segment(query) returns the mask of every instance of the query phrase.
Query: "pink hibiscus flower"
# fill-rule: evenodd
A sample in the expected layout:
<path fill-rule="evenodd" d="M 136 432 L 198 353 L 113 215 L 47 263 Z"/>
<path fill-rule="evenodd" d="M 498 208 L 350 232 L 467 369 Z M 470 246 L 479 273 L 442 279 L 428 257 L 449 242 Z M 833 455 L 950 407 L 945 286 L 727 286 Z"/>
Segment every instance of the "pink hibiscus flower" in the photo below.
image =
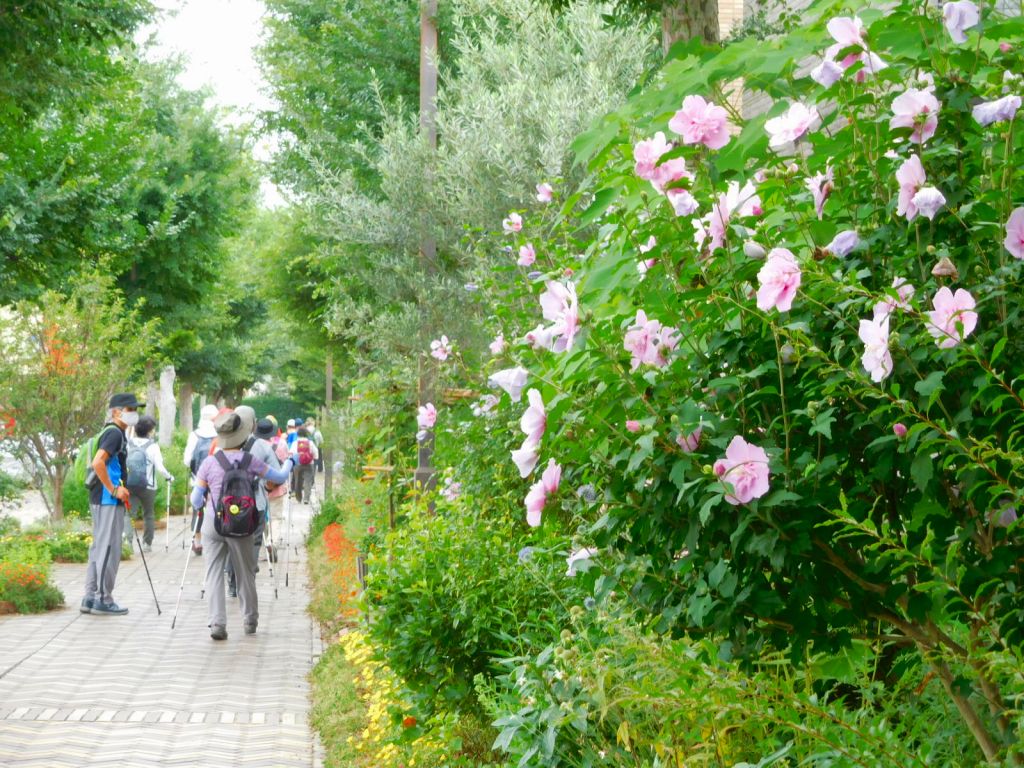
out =
<path fill-rule="evenodd" d="M 745 504 L 766 494 L 770 488 L 769 477 L 768 457 L 764 449 L 746 442 L 742 437 L 737 435 L 732 440 L 727 448 L 725 457 L 716 461 L 712 469 L 728 490 L 725 499 L 728 503 L 735 505 Z"/>
<path fill-rule="evenodd" d="M 728 127 L 728 114 L 726 110 L 696 95 L 689 95 L 684 98 L 681 109 L 671 118 L 668 125 L 671 130 L 681 136 L 684 144 L 689 145 L 701 143 L 714 151 L 723 147 L 730 141 Z"/>
<path fill-rule="evenodd" d="M 1009 253 L 1018 259 L 1024 259 L 1024 207 L 1017 207 L 1011 214 L 1005 226 L 1006 234 L 1004 245 Z"/>
<path fill-rule="evenodd" d="M 653 181 L 658 163 L 662 155 L 671 150 L 671 146 L 666 140 L 665 133 L 658 131 L 653 138 L 640 141 L 634 147 L 635 173 L 641 178 Z"/>
<path fill-rule="evenodd" d="M 860 319 L 858 336 L 865 346 L 861 360 L 864 367 L 874 382 L 881 382 L 893 372 L 893 362 L 889 347 L 889 317 L 887 314 L 872 320 Z"/>
<path fill-rule="evenodd" d="M 966 31 L 980 23 L 980 13 L 977 5 L 969 0 L 958 0 L 954 2 L 946 2 L 943 6 L 943 18 L 945 26 L 952 40 L 959 45 L 967 41 Z"/>
<path fill-rule="evenodd" d="M 979 317 L 975 309 L 976 303 L 972 295 L 964 289 L 958 289 L 954 294 L 949 288 L 944 286 L 938 290 L 933 300 L 934 310 L 927 313 L 929 319 L 927 327 L 928 332 L 934 337 L 939 348 L 948 349 L 956 346 L 974 331 Z"/>
<path fill-rule="evenodd" d="M 516 213 L 510 213 L 508 217 L 503 220 L 503 230 L 507 233 L 516 233 L 522 230 L 522 219 L 520 215 Z"/>
<path fill-rule="evenodd" d="M 488 382 L 493 385 L 498 386 L 509 394 L 511 399 L 516 402 L 520 400 L 522 391 L 525 386 L 528 376 L 528 370 L 518 366 L 517 367 L 499 371 L 493 374 L 488 378 Z"/>
<path fill-rule="evenodd" d="M 551 185 L 545 182 L 536 185 L 536 198 L 538 202 L 547 203 L 551 202 L 553 198 L 553 189 Z"/>
<path fill-rule="evenodd" d="M 446 335 L 442 335 L 440 339 L 433 340 L 430 344 L 431 356 L 440 361 L 446 361 L 452 352 L 452 346 Z"/>
<path fill-rule="evenodd" d="M 873 316 L 875 321 L 886 318 L 897 309 L 909 312 L 910 306 L 910 299 L 915 295 L 915 288 L 905 278 L 898 276 L 893 279 L 892 287 L 896 292 L 896 297 L 888 296 L 882 301 L 875 304 L 873 310 Z"/>
<path fill-rule="evenodd" d="M 435 407 L 432 403 L 428 403 L 418 408 L 417 417 L 417 424 L 420 429 L 430 429 L 434 427 L 436 422 L 437 412 Z"/>
<path fill-rule="evenodd" d="M 492 355 L 496 356 L 501 354 L 507 349 L 507 343 L 500 332 L 497 337 L 489 344 L 489 349 Z"/>
<path fill-rule="evenodd" d="M 812 194 L 814 202 L 817 217 L 820 221 L 823 216 L 823 207 L 826 200 L 830 195 L 833 189 L 833 169 L 827 164 L 826 169 L 824 173 L 819 173 L 805 180 L 805 185 Z"/>
<path fill-rule="evenodd" d="M 534 248 L 531 243 L 527 243 L 519 248 L 519 257 L 517 261 L 517 265 L 522 266 L 530 266 L 536 262 L 536 256 Z"/>
<path fill-rule="evenodd" d="M 551 458 L 547 467 L 544 471 L 540 480 L 531 487 L 525 499 L 528 526 L 538 527 L 541 522 L 543 509 L 546 504 L 548 497 L 556 493 L 559 487 L 561 478 L 561 467 Z"/>
<path fill-rule="evenodd" d="M 757 275 L 760 286 L 757 292 L 757 305 L 760 310 L 767 311 L 773 308 L 780 312 L 786 312 L 791 309 L 793 300 L 801 283 L 801 271 L 793 253 L 786 248 L 773 248 L 767 255 L 766 262 Z"/>
<path fill-rule="evenodd" d="M 908 222 L 913 220 L 918 214 L 918 210 L 913 200 L 915 195 L 924 185 L 926 181 L 926 174 L 920 159 L 917 155 L 911 155 L 896 172 L 896 179 L 899 184 L 899 190 L 897 214 L 906 216 Z"/>
<path fill-rule="evenodd" d="M 810 108 L 799 102 L 793 102 L 785 113 L 769 120 L 765 124 L 765 129 L 770 136 L 769 146 L 774 149 L 778 149 L 796 140 L 807 133 L 820 120 L 815 108 Z"/>
<path fill-rule="evenodd" d="M 998 122 L 1006 122 L 1013 119 L 1021 105 L 1021 97 L 1016 95 L 1009 95 L 999 99 L 975 105 L 972 109 L 972 116 L 982 127 Z"/>
<path fill-rule="evenodd" d="M 934 136 L 937 128 L 940 103 L 930 91 L 911 88 L 894 99 L 891 105 L 894 115 L 890 120 L 890 128 L 908 128 L 912 129 L 909 139 L 912 143 L 921 144 Z"/>

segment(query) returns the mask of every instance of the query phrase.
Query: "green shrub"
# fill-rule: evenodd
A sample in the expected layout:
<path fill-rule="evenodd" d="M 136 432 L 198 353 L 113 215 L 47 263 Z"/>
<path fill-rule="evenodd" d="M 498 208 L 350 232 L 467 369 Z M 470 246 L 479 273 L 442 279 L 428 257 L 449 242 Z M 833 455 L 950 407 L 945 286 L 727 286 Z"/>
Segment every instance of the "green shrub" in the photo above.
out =
<path fill-rule="evenodd" d="M 52 609 L 63 603 L 63 594 L 49 582 L 50 566 L 52 559 L 49 547 L 43 536 L 36 534 L 17 534 L 0 537 L 0 603 L 9 603 L 17 613 L 32 613 Z"/>
<path fill-rule="evenodd" d="M 404 525 L 388 536 L 387 552 L 370 558 L 367 592 L 371 620 L 369 630 L 384 662 L 430 705 L 446 704 L 457 712 L 476 708 L 472 685 L 475 675 L 489 676 L 497 669 L 497 659 L 534 652 L 548 642 L 565 620 L 564 600 L 571 589 L 554 590 L 550 583 L 564 581 L 564 563 L 538 558 L 527 565 L 520 561 L 521 532 L 512 525 L 454 505 L 435 514 L 413 514 Z"/>
<path fill-rule="evenodd" d="M 63 593 L 48 581 L 48 568 L 44 565 L 0 561 L 0 603 L 10 603 L 18 613 L 34 613 L 52 609 L 62 604 L 64 600 Z"/>
<path fill-rule="evenodd" d="M 13 501 L 20 497 L 26 486 L 25 482 L 12 476 L 4 471 L 0 470 L 0 502 L 5 501 Z"/>
<path fill-rule="evenodd" d="M 20 532 L 21 528 L 20 522 L 12 516 L 4 514 L 0 514 L 0 537 L 15 535 Z"/>
<path fill-rule="evenodd" d="M 67 563 L 83 563 L 88 561 L 89 549 L 92 543 L 92 536 L 90 532 L 64 529 L 58 529 L 49 533 L 44 540 L 49 548 L 53 561 Z"/>
<path fill-rule="evenodd" d="M 631 613 L 578 608 L 571 610 L 572 623 L 556 642 L 534 656 L 510 660 L 505 674 L 489 681 L 477 680 L 479 697 L 501 731 L 495 743 L 523 766 L 636 765 L 724 766 L 729 765 L 873 766 L 978 765 L 984 760 L 963 723 L 951 712 L 939 682 L 920 663 L 888 646 L 859 643 L 841 654 L 812 656 L 808 665 L 798 669 L 780 654 L 765 654 L 746 667 L 728 658 L 730 646 L 714 640 L 675 639 L 643 630 Z"/>

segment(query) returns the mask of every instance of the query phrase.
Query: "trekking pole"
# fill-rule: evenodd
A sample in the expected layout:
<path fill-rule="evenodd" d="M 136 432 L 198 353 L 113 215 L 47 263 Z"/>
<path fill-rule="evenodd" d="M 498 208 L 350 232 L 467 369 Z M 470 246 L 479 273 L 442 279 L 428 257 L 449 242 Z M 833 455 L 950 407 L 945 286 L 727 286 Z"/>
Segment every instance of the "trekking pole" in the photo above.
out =
<path fill-rule="evenodd" d="M 272 516 L 268 508 L 267 519 L 267 527 L 268 541 L 267 548 L 268 564 L 273 585 L 275 599 L 278 599 L 278 593 L 277 578 L 275 573 L 273 564 L 277 556 L 277 552 L 274 544 L 272 526 Z"/>
<path fill-rule="evenodd" d="M 167 482 L 167 493 L 165 519 L 165 553 L 169 551 L 170 527 L 171 507 L 171 486 L 170 482 Z"/>
<path fill-rule="evenodd" d="M 185 567 L 182 578 L 176 603 L 174 615 L 172 619 L 172 623 L 171 628 L 174 629 L 182 595 L 183 593 L 185 579 L 192 552 L 191 546 L 189 547 L 186 559 Z M 198 513 L 196 516 L 196 523 L 193 524 L 192 528 L 193 536 L 199 519 Z"/>
<path fill-rule="evenodd" d="M 155 602 L 158 615 L 162 613 L 155 591 L 155 589 L 144 553 L 143 543 L 139 539 L 138 530 L 133 527 L 133 531 L 135 535 L 135 539 L 138 545 L 139 551 L 147 576 Z M 130 504 L 126 503 L 126 510 L 130 512 Z"/>
<path fill-rule="evenodd" d="M 290 560 L 291 546 L 291 496 L 287 495 L 285 503 L 286 529 L 285 556 L 285 586 L 289 587 Z"/>

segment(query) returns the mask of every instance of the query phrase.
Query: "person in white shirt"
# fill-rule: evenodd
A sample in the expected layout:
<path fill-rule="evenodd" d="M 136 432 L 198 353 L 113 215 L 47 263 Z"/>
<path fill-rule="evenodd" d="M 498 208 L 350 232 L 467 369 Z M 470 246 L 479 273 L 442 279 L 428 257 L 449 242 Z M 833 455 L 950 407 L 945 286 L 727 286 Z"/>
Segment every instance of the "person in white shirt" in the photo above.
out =
<path fill-rule="evenodd" d="M 128 439 L 126 476 L 125 484 L 130 493 L 129 502 L 132 515 L 136 516 L 141 512 L 144 522 L 143 544 L 145 552 L 151 552 L 155 526 L 155 500 L 157 492 L 156 478 L 158 474 L 168 483 L 173 483 L 173 477 L 164 465 L 159 443 L 151 437 L 157 422 L 150 416 L 142 416 L 136 425 L 133 436 Z"/>
<path fill-rule="evenodd" d="M 184 465 L 189 469 L 191 479 L 193 483 L 199 467 L 211 451 L 213 443 L 217 435 L 213 422 L 219 411 L 216 405 L 206 404 L 200 411 L 200 419 L 196 429 L 189 434 L 183 456 Z M 196 530 L 192 544 L 192 551 L 198 555 L 202 555 L 201 532 Z M 195 528 L 195 513 L 190 527 Z"/>

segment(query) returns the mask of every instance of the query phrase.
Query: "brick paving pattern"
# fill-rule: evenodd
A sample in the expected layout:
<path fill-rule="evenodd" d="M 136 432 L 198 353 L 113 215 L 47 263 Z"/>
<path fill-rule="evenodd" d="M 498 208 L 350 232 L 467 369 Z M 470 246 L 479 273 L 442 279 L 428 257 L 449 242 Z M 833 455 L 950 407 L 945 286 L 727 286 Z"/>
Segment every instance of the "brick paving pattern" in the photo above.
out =
<path fill-rule="evenodd" d="M 85 574 L 85 565 L 54 565 L 54 578 L 66 596 L 66 608 L 40 615 L 0 617 L 0 768 L 59 768 L 63 766 L 231 766 L 316 767 L 322 764 L 321 748 L 308 723 L 308 673 L 322 651 L 318 628 L 306 612 L 308 597 L 303 538 L 310 512 L 305 505 L 294 505 L 288 583 L 285 587 L 286 554 L 282 549 L 276 568 L 279 596 L 276 600 L 263 550 L 258 579 L 260 618 L 257 634 L 244 636 L 236 599 L 228 602 L 228 640 L 216 643 L 209 638 L 206 601 L 200 598 L 204 569 L 203 558 L 191 558 L 175 629 L 171 623 L 186 555 L 181 543 L 187 536 L 180 516 L 172 517 L 170 549 L 164 550 L 165 532 L 158 529 L 153 552 L 146 557 L 163 614 L 158 616 L 140 555 L 121 563 L 114 599 L 131 610 L 127 616 L 82 615 L 79 610 Z M 275 537 L 284 533 L 284 524 L 275 520 Z"/>

